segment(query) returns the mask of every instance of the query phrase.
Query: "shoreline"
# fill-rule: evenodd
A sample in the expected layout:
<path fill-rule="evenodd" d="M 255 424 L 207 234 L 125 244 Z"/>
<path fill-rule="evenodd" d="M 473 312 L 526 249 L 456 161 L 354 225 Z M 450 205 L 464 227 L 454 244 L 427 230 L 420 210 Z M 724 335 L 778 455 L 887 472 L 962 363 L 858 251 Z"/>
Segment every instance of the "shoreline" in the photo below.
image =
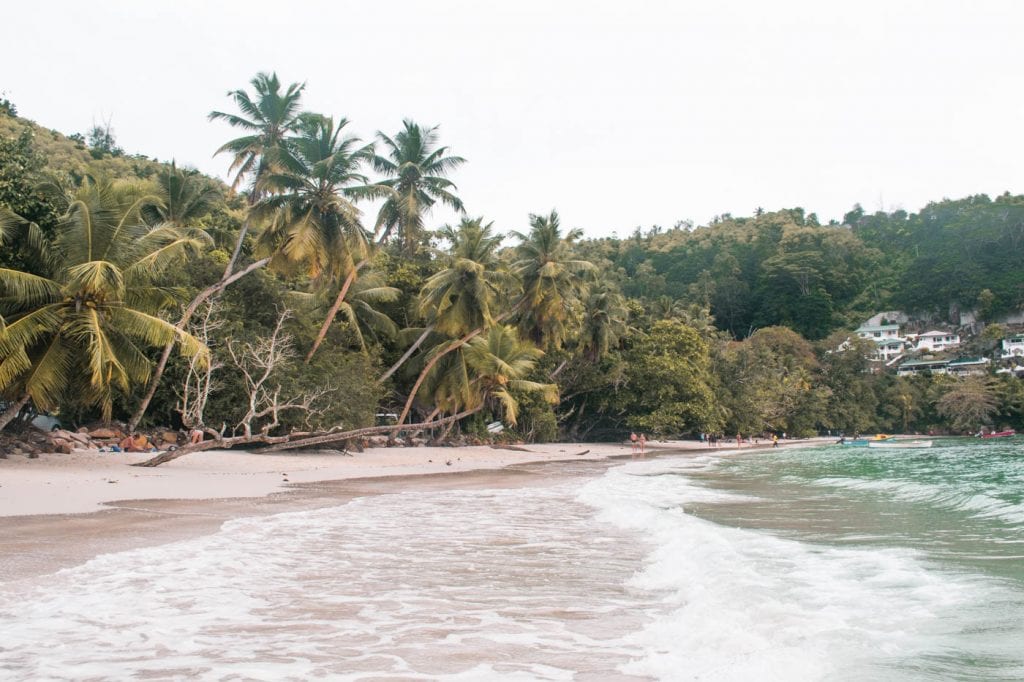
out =
<path fill-rule="evenodd" d="M 482 446 L 457 447 L 377 448 L 349 456 L 334 453 L 262 454 L 239 451 L 212 451 L 190 455 L 156 468 L 144 469 L 126 465 L 147 458 L 149 454 L 114 453 L 83 453 L 0 460 L 0 585 L 30 580 L 81 564 L 99 555 L 166 544 L 215 532 L 228 520 L 342 505 L 358 497 L 418 490 L 536 485 L 574 475 L 564 467 L 557 470 L 550 464 L 582 463 L 578 475 L 633 458 L 628 444 L 609 443 L 597 444 L 558 443 L 526 446 L 522 452 Z M 695 455 L 707 451 L 728 455 L 771 449 L 769 444 L 713 449 L 694 441 L 648 442 L 648 459 L 668 455 Z M 787 447 L 819 444 L 813 441 L 789 441 Z"/>

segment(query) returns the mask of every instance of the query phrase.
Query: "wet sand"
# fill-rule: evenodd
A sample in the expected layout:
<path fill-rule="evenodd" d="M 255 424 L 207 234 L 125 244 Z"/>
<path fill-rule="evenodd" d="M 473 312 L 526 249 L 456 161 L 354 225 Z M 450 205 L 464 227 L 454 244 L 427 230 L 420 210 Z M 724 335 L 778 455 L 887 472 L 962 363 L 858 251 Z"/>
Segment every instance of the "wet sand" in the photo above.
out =
<path fill-rule="evenodd" d="M 115 458 L 95 453 L 76 455 L 45 455 L 38 460 L 0 459 L 0 547 L 0 583 L 27 580 L 83 563 L 96 555 L 164 544 L 216 532 L 226 520 L 335 506 L 360 496 L 436 489 L 509 487 L 553 483 L 565 476 L 597 473 L 619 459 L 632 458 L 628 444 L 550 444 L 527 446 L 527 452 L 482 447 L 375 449 L 351 457 L 319 453 L 267 455 L 240 452 L 196 453 L 151 470 L 126 466 L 145 457 L 121 453 Z M 648 456 L 698 454 L 708 448 L 692 441 L 648 443 Z M 159 497 L 144 498 L 148 492 L 157 492 Z M 56 513 L 38 513 L 51 508 Z"/>

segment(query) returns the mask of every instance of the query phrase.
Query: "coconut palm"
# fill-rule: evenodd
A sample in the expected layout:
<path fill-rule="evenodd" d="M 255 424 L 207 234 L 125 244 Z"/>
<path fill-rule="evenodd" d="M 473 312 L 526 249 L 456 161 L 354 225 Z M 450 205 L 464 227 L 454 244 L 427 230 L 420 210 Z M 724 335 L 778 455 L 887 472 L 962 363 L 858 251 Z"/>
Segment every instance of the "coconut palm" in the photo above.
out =
<path fill-rule="evenodd" d="M 477 336 L 455 352 L 451 353 L 435 366 L 427 383 L 437 413 L 455 413 L 492 404 L 500 408 L 504 421 L 514 426 L 517 422 L 519 408 L 516 393 L 539 392 L 548 401 L 554 403 L 558 400 L 557 386 L 525 380 L 534 369 L 543 352 L 531 343 L 521 339 L 513 326 L 495 325 L 484 335 Z"/>
<path fill-rule="evenodd" d="M 260 239 L 261 245 L 273 254 L 271 265 L 286 271 L 300 265 L 316 285 L 323 286 L 343 282 L 307 358 L 308 362 L 322 342 L 345 299 L 347 291 L 368 259 L 369 246 L 355 201 L 391 193 L 388 189 L 373 185 L 359 171 L 361 165 L 372 158 L 372 145 L 360 146 L 358 138 L 341 134 L 348 121 L 342 118 L 336 125 L 333 118 L 315 114 L 303 114 L 300 118 L 296 137 L 289 139 L 286 152 L 280 158 L 280 170 L 267 174 L 266 183 L 276 191 L 254 207 L 257 214 L 270 215 L 270 220 Z"/>
<path fill-rule="evenodd" d="M 403 423 L 424 380 L 439 360 L 498 322 L 514 313 L 514 308 L 498 312 L 501 300 L 510 300 L 510 294 L 516 283 L 515 277 L 502 270 L 497 251 L 502 238 L 494 232 L 493 223 L 484 224 L 481 218 L 462 220 L 457 229 L 447 225 L 440 233 L 452 244 L 446 268 L 429 278 L 425 284 L 418 303 L 418 309 L 421 316 L 430 321 L 429 330 L 436 330 L 451 337 L 459 337 L 452 341 L 445 341 L 431 351 L 430 358 L 414 384 L 398 422 Z"/>
<path fill-rule="evenodd" d="M 580 345 L 587 358 L 592 361 L 596 361 L 607 355 L 610 349 L 618 345 L 620 339 L 627 333 L 629 312 L 625 299 L 615 286 L 602 281 L 590 287 L 584 300 L 584 307 L 580 336 Z"/>
<path fill-rule="evenodd" d="M 251 177 L 250 200 L 253 203 L 261 198 L 265 190 L 263 181 L 268 173 L 272 171 L 282 152 L 285 139 L 298 125 L 300 110 L 300 101 L 305 84 L 291 83 L 283 93 L 281 83 L 276 74 L 258 73 L 250 82 L 255 92 L 255 98 L 244 90 L 234 90 L 227 93 L 234 101 L 241 114 L 236 114 L 214 111 L 207 116 L 211 120 L 222 120 L 248 133 L 222 145 L 214 154 L 229 153 L 234 156 L 228 173 L 236 173 L 231 186 L 236 190 L 244 180 Z"/>
<path fill-rule="evenodd" d="M 424 128 L 409 120 L 405 120 L 401 131 L 392 138 L 378 131 L 377 135 L 385 150 L 385 156 L 374 156 L 374 169 L 386 177 L 379 183 L 394 190 L 394 194 L 381 206 L 375 230 L 375 242 L 384 243 L 395 231 L 406 253 L 414 252 L 424 232 L 423 220 L 435 203 L 440 201 L 460 212 L 464 210 L 462 201 L 453 193 L 457 188 L 446 176 L 466 161 L 460 157 L 448 155 L 448 147 L 438 147 L 438 126 Z"/>
<path fill-rule="evenodd" d="M 581 230 L 575 228 L 562 235 L 558 214 L 553 210 L 546 216 L 530 214 L 531 231 L 527 234 L 512 232 L 521 242 L 516 248 L 517 258 L 512 268 L 522 282 L 523 304 L 519 324 L 525 335 L 540 346 L 557 349 L 562 346 L 569 332 L 569 322 L 573 320 L 585 278 L 597 270 L 591 262 L 572 258 L 572 242 L 583 234 Z"/>
<path fill-rule="evenodd" d="M 222 199 L 221 193 L 214 184 L 195 171 L 183 171 L 172 161 L 171 165 L 161 170 L 156 177 L 157 194 L 160 198 L 160 202 L 148 203 L 143 207 L 142 214 L 147 223 L 153 225 L 168 223 L 181 228 L 193 227 L 198 221 L 208 215 Z"/>
<path fill-rule="evenodd" d="M 352 331 L 362 352 L 367 352 L 366 336 L 378 341 L 381 337 L 392 339 L 398 335 L 397 325 L 384 313 L 377 309 L 378 304 L 395 302 L 400 296 L 401 290 L 393 287 L 385 286 L 381 274 L 372 270 L 364 272 L 356 281 L 352 282 L 336 312 L 340 316 Z M 314 300 L 322 309 L 331 306 L 337 295 L 333 288 L 319 290 L 314 296 Z"/>
<path fill-rule="evenodd" d="M 144 193 L 137 185 L 97 182 L 89 178 L 69 200 L 52 239 L 34 226 L 5 211 L 0 219 L 5 232 L 17 231 L 32 268 L 32 273 L 0 269 L 0 310 L 6 324 L 0 332 L 0 390 L 14 400 L 0 420 L 2 429 L 30 399 L 40 409 L 54 409 L 64 397 L 73 395 L 82 405 L 99 407 L 105 419 L 110 418 L 114 396 L 148 380 L 152 365 L 142 349 L 177 341 L 186 357 L 207 352 L 198 340 L 157 316 L 160 310 L 174 303 L 174 292 L 159 285 L 160 276 L 187 253 L 208 243 L 194 233 L 189 236 L 171 225 L 148 226 L 141 216 L 143 207 L 160 199 Z"/>

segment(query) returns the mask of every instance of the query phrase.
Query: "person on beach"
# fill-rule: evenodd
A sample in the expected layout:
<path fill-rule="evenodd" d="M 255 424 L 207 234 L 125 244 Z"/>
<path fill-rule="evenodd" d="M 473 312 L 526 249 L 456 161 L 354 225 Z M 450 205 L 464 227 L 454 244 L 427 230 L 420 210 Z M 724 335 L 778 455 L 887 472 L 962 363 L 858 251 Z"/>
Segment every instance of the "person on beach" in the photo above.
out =
<path fill-rule="evenodd" d="M 741 448 L 742 448 L 743 444 L 742 434 L 738 433 L 737 434 L 736 438 L 737 442 L 737 446 Z"/>
<path fill-rule="evenodd" d="M 631 445 L 632 453 L 635 454 L 637 453 L 638 443 L 638 437 L 636 433 L 632 432 L 630 436 Z"/>
<path fill-rule="evenodd" d="M 777 449 L 778 445 L 778 436 L 777 434 L 773 434 L 772 439 L 772 447 Z"/>
<path fill-rule="evenodd" d="M 638 438 L 640 455 L 643 456 L 645 453 L 645 446 L 647 441 L 646 437 L 644 433 L 640 433 Z"/>
<path fill-rule="evenodd" d="M 153 449 L 146 436 L 132 431 L 131 434 L 120 441 L 119 446 L 126 452 L 146 452 Z"/>

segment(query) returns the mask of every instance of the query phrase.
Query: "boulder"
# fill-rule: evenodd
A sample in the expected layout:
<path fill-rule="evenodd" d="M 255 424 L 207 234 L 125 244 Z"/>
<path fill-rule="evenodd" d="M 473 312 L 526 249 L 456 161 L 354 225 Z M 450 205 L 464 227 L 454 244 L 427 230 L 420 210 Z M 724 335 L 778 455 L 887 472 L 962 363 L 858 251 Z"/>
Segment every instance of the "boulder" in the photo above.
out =
<path fill-rule="evenodd" d="M 165 431 L 160 434 L 160 438 L 162 439 L 164 443 L 173 444 L 177 444 L 178 440 L 178 433 L 174 431 Z"/>
<path fill-rule="evenodd" d="M 118 437 L 118 433 L 111 429 L 107 428 L 100 428 L 88 432 L 89 436 L 96 439 L 110 439 Z"/>

